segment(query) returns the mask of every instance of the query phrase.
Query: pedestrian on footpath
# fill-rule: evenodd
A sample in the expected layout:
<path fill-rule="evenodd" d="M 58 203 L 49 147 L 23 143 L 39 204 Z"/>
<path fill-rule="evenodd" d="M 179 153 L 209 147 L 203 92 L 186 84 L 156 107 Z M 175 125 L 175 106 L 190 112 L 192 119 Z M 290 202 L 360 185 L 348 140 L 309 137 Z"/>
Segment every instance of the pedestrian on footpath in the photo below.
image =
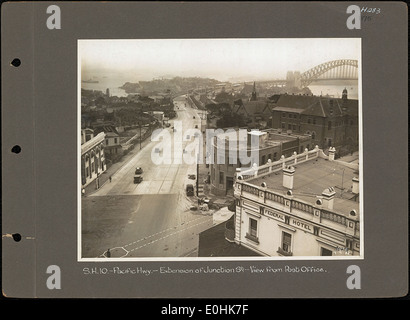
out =
<path fill-rule="evenodd" d="M 112 177 L 110 175 L 109 179 L 110 183 L 112 181 Z"/>
<path fill-rule="evenodd" d="M 107 258 L 111 257 L 110 249 L 108 249 L 106 253 Z"/>

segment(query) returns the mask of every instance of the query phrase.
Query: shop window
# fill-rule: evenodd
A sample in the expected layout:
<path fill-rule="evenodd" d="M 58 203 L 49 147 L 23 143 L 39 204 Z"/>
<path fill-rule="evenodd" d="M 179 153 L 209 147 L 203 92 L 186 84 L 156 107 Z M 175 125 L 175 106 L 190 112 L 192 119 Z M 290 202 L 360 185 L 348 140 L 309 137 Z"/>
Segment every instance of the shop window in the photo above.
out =
<path fill-rule="evenodd" d="M 288 233 L 283 231 L 282 234 L 282 243 L 281 248 L 284 252 L 289 253 L 291 253 L 291 247 L 292 235 Z"/>
<path fill-rule="evenodd" d="M 250 218 L 249 221 L 249 235 L 256 238 L 257 236 L 257 220 Z"/>
<path fill-rule="evenodd" d="M 249 218 L 249 227 L 248 232 L 247 232 L 245 237 L 250 240 L 251 240 L 256 243 L 259 243 L 257 235 L 258 230 L 258 221 L 252 218 Z"/>
<path fill-rule="evenodd" d="M 332 256 L 333 254 L 334 253 L 330 250 L 322 247 L 321 250 L 321 254 L 319 255 L 324 256 Z"/>

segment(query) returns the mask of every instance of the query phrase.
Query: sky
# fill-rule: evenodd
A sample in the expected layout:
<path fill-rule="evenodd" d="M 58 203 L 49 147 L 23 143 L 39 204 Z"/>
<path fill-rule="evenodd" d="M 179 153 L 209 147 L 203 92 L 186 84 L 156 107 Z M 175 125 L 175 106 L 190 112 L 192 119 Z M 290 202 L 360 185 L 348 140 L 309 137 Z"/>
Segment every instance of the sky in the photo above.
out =
<path fill-rule="evenodd" d="M 298 71 L 303 72 L 317 65 L 328 61 L 340 59 L 355 59 L 360 61 L 361 53 L 361 42 L 359 38 L 311 38 L 307 39 L 179 39 L 127 40 L 79 40 L 78 45 L 79 60 L 83 76 L 103 73 L 118 74 L 136 81 L 149 80 L 160 77 L 207 77 L 222 81 L 253 79 L 285 79 L 287 71 Z"/>

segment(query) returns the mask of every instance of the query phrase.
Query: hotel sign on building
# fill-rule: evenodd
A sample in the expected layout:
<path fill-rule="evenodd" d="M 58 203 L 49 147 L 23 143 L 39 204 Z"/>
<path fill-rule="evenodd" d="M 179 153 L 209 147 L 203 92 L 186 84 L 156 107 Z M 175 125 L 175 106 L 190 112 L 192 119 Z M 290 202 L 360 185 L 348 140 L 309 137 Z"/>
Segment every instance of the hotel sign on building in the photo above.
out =
<path fill-rule="evenodd" d="M 313 225 L 298 219 L 292 218 L 289 216 L 265 208 L 263 211 L 266 216 L 271 217 L 274 219 L 290 225 L 297 228 L 307 232 L 313 233 Z"/>
<path fill-rule="evenodd" d="M 295 158 L 284 159 L 281 175 L 268 170 L 256 170 L 252 178 L 244 172 L 238 173 L 235 181 L 234 192 L 237 203 L 235 215 L 235 242 L 252 250 L 263 256 L 335 256 L 341 249 L 349 255 L 360 256 L 360 216 L 359 204 L 355 199 L 357 177 L 353 176 L 356 172 L 331 158 L 324 159 L 321 150 L 317 148 L 309 153 L 298 164 L 297 169 L 286 166 L 286 162 L 295 163 Z M 338 179 L 338 171 L 347 179 L 352 173 L 351 186 L 348 191 L 337 194 L 333 187 L 327 187 L 316 195 L 307 193 L 306 190 L 314 191 L 315 185 L 319 188 L 322 182 L 326 185 L 333 185 Z M 306 165 L 310 172 L 302 176 Z M 315 184 L 308 182 L 307 177 L 314 179 Z M 277 168 L 276 164 L 272 162 L 272 168 Z M 325 177 L 321 182 L 320 176 Z M 330 171 L 332 175 L 325 175 Z M 301 173 L 297 176 L 298 169 Z"/>
<path fill-rule="evenodd" d="M 263 211 L 266 216 L 271 217 L 276 220 L 283 222 L 285 222 L 285 215 L 275 211 L 269 210 L 265 208 Z"/>

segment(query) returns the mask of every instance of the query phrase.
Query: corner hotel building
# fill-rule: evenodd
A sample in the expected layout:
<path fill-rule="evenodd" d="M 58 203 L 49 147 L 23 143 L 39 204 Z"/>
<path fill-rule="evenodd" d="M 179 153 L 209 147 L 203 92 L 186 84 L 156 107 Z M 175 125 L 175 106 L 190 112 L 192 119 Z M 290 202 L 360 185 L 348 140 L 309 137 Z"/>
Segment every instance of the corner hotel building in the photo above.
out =
<path fill-rule="evenodd" d="M 359 193 L 359 167 L 358 163 L 352 163 L 335 160 L 335 148 L 330 148 L 328 156 L 317 146 L 312 150 L 306 150 L 300 154 L 295 153 L 287 158 L 283 157 L 278 161 L 273 162 L 269 160 L 265 165 L 259 166 L 244 170 L 238 169 L 235 177 L 234 192 L 236 204 L 236 211 L 234 217 L 234 242 L 250 249 L 263 256 L 332 256 L 339 255 L 360 256 L 360 216 Z"/>

